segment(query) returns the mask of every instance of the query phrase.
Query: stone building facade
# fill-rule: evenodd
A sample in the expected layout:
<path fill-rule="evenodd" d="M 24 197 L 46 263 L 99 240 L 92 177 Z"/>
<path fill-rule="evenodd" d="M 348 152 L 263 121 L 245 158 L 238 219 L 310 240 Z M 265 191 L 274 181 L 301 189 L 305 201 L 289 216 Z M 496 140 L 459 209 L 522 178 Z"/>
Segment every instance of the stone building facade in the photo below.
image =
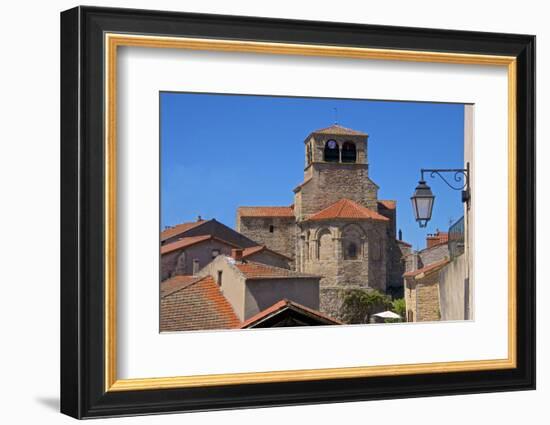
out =
<path fill-rule="evenodd" d="M 336 125 L 312 132 L 304 141 L 305 157 L 304 180 L 294 190 L 294 202 L 292 206 L 274 207 L 240 207 L 237 212 L 237 232 L 293 259 L 292 268 L 299 272 L 320 275 L 320 308 L 322 312 L 338 319 L 342 318 L 341 311 L 342 297 L 346 289 L 361 288 L 368 290 L 376 289 L 386 293 L 403 287 L 402 275 L 404 271 L 403 254 L 408 248 L 396 240 L 396 202 L 378 199 L 378 187 L 369 176 L 368 147 L 368 134 Z"/>

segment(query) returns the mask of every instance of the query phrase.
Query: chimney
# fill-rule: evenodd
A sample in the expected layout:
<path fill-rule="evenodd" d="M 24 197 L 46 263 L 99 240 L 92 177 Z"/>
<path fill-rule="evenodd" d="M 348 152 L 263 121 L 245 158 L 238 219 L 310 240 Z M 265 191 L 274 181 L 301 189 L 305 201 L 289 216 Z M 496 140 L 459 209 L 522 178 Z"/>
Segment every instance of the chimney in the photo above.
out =
<path fill-rule="evenodd" d="M 401 242 L 402 240 L 402 231 L 400 228 L 398 234 L 398 238 Z"/>
<path fill-rule="evenodd" d="M 200 269 L 200 263 L 198 259 L 193 259 L 193 275 L 197 275 Z"/>
<path fill-rule="evenodd" d="M 437 235 L 433 234 L 428 234 L 427 238 L 426 239 L 426 247 L 429 248 L 433 247 L 435 245 L 439 242 L 439 239 Z"/>
<path fill-rule="evenodd" d="M 232 249 L 232 253 L 231 256 L 237 261 L 242 261 L 243 251 L 243 249 Z"/>

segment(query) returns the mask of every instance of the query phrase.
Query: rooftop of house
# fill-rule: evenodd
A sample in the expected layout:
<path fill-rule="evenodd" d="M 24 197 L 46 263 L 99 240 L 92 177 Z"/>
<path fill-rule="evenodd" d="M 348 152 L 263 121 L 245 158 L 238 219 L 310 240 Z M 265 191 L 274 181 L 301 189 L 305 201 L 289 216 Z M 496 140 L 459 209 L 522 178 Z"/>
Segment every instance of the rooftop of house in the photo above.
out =
<path fill-rule="evenodd" d="M 207 241 L 214 240 L 232 247 L 238 248 L 238 246 L 232 243 L 216 237 L 212 235 L 203 235 L 199 236 L 184 237 L 173 242 L 171 242 L 161 246 L 161 255 L 167 254 L 174 251 L 187 248 L 194 245 Z"/>
<path fill-rule="evenodd" d="M 202 330 L 227 329 L 240 327 L 240 322 L 228 300 L 224 297 L 214 279 L 210 275 L 181 285 L 181 288 L 166 293 L 161 299 L 160 318 L 160 327 L 162 332 L 177 331 Z M 173 285 L 178 286 L 172 282 L 172 278 L 162 283 L 160 288 Z"/>
<path fill-rule="evenodd" d="M 246 261 L 242 262 L 234 262 L 235 267 L 244 275 L 246 279 L 289 279 L 312 278 L 322 278 L 318 275 L 301 273 L 287 269 L 277 267 L 254 262 L 249 262 Z"/>
<path fill-rule="evenodd" d="M 203 224 L 211 220 L 204 220 L 199 218 L 196 222 L 188 222 L 182 223 L 169 227 L 165 228 L 161 233 L 161 241 L 165 241 L 187 231 Z"/>
<path fill-rule="evenodd" d="M 294 210 L 293 205 L 289 206 L 243 206 L 238 208 L 237 212 L 238 216 L 243 217 L 273 217 L 294 218 Z"/>
<path fill-rule="evenodd" d="M 161 298 L 165 296 L 169 295 L 184 288 L 202 278 L 191 275 L 177 275 L 160 283 L 160 294 Z"/>
<path fill-rule="evenodd" d="M 388 218 L 351 200 L 344 198 L 324 209 L 319 212 L 308 217 L 307 220 L 311 221 L 335 219 L 341 219 L 348 220 L 346 219 L 359 220 L 368 220 L 389 221 Z"/>
<path fill-rule="evenodd" d="M 267 252 L 274 255 L 281 257 L 287 260 L 291 260 L 293 259 L 285 255 L 272 250 L 268 248 L 264 245 L 261 245 L 257 246 L 243 249 L 242 256 L 241 258 L 245 259 L 255 254 L 257 254 L 263 252 Z"/>
<path fill-rule="evenodd" d="M 429 264 L 419 269 L 407 272 L 403 274 L 403 277 L 408 278 L 413 278 L 418 279 L 429 276 L 429 275 L 440 270 L 447 265 L 451 261 L 447 258 L 444 259 L 430 264 Z"/>
<path fill-rule="evenodd" d="M 338 325 L 343 323 L 326 315 L 318 311 L 289 300 L 283 299 L 253 316 L 241 323 L 240 328 L 249 328 L 260 327 L 267 321 L 287 310 L 292 310 L 300 314 L 301 316 L 309 318 L 321 325 Z"/>

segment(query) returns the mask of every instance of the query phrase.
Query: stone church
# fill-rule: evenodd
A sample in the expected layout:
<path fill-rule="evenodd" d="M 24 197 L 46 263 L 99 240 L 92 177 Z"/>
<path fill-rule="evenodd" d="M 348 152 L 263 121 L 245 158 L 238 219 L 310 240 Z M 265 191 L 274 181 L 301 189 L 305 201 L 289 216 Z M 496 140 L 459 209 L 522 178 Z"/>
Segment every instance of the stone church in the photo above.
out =
<path fill-rule="evenodd" d="M 369 178 L 368 134 L 334 124 L 327 128 L 317 130 L 308 135 L 304 141 L 305 160 L 304 179 L 294 190 L 294 203 L 290 206 L 244 206 L 238 208 L 236 228 L 243 235 L 291 258 L 295 271 L 322 276 L 320 283 L 320 310 L 334 318 L 341 319 L 341 306 L 343 290 L 355 288 L 376 289 L 384 293 L 399 294 L 403 286 L 402 275 L 404 271 L 403 257 L 411 246 L 396 238 L 396 201 L 378 199 L 378 186 Z"/>

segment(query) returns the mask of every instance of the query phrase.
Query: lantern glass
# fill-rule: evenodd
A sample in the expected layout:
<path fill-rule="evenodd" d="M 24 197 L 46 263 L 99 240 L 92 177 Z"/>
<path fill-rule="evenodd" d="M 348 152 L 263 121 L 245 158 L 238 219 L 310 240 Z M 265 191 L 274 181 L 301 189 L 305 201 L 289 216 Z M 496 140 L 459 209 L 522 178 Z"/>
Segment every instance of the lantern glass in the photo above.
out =
<path fill-rule="evenodd" d="M 427 223 L 431 218 L 434 200 L 435 198 L 431 191 L 430 187 L 424 181 L 420 181 L 411 199 L 414 213 L 416 221 L 418 221 L 421 227 L 426 227 Z"/>

